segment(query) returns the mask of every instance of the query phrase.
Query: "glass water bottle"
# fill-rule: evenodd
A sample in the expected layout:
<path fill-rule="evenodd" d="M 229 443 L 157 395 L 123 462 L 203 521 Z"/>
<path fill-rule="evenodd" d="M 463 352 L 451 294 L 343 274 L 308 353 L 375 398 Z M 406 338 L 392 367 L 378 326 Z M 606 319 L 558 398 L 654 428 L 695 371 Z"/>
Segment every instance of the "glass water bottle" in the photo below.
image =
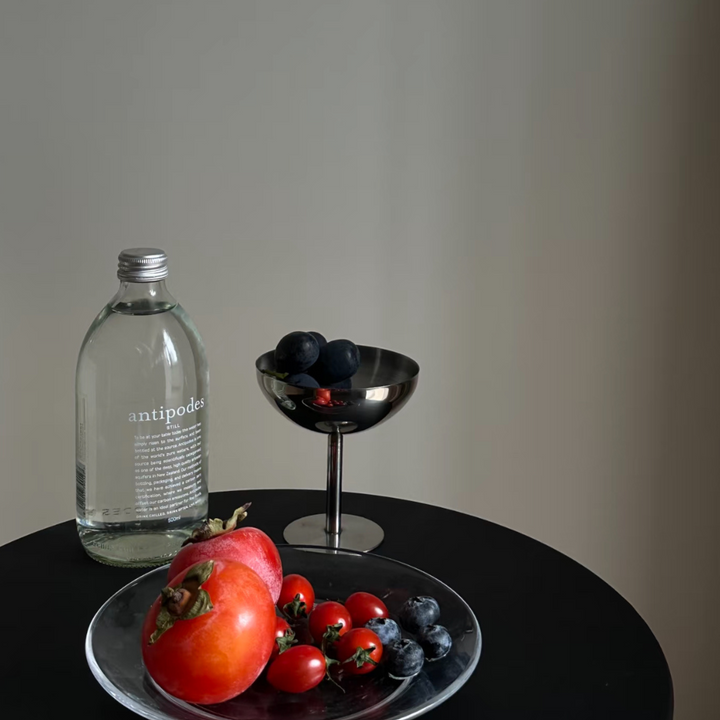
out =
<path fill-rule="evenodd" d="M 208 516 L 208 367 L 203 342 L 192 321 L 166 287 L 167 256 L 161 249 L 137 248 L 123 251 L 119 257 L 119 290 L 90 326 L 79 353 L 76 377 L 76 491 L 78 532 L 86 552 L 95 559 L 111 565 L 140 567 L 161 564 L 171 559 L 194 528 Z"/>

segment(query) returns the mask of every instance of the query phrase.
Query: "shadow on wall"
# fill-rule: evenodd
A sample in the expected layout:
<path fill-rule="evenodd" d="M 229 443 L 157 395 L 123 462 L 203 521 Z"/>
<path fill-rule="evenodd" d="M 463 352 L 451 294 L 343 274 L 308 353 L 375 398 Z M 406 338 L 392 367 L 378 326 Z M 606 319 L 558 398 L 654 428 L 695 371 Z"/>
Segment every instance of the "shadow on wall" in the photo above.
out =
<path fill-rule="evenodd" d="M 680 211 L 676 232 L 675 265 L 670 279 L 672 303 L 667 322 L 668 381 L 662 416 L 658 418 L 659 475 L 657 486 L 645 487 L 641 501 L 647 504 L 648 528 L 645 543 L 647 569 L 643 582 L 642 602 L 647 620 L 658 633 L 672 668 L 676 690 L 682 688 L 683 717 L 698 719 L 716 717 L 716 681 L 720 668 L 717 649 L 720 638 L 720 411 L 720 95 L 718 79 L 720 64 L 720 3 L 697 1 L 690 4 L 692 21 L 676 55 L 683 72 L 678 74 L 677 100 L 678 108 L 677 143 L 681 150 L 675 185 Z"/>
<path fill-rule="evenodd" d="M 420 387 L 401 423 L 371 437 L 358 437 L 349 454 L 387 445 L 368 475 L 405 483 L 406 495 L 480 514 L 545 541 L 595 570 L 634 604 L 660 640 L 672 669 L 680 713 L 690 719 L 714 718 L 718 663 L 710 646 L 720 643 L 720 301 L 720 94 L 720 2 L 692 0 L 683 4 L 645 3 L 646 12 L 610 14 L 603 4 L 536 3 L 495 18 L 489 4 L 455 17 L 450 35 L 467 51 L 455 86 L 437 62 L 425 68 L 429 93 L 417 97 L 403 83 L 389 83 L 387 148 L 393 161 L 385 169 L 387 212 L 397 214 L 399 233 L 390 249 L 421 284 L 444 286 L 448 292 L 430 299 L 447 323 L 430 328 L 427 295 L 407 293 L 406 324 L 423 325 L 445 354 L 417 345 L 421 371 Z M 387 467 L 393 442 L 412 442 L 414 425 L 434 451 L 398 456 L 396 467 Z M 429 235 L 463 237 L 464 263 L 451 262 L 440 243 L 423 245 L 416 238 Z M 498 21 L 497 36 L 514 38 L 512 58 L 490 38 L 473 45 L 466 34 Z M 431 127 L 420 97 L 444 101 L 444 115 Z M 448 358 L 472 363 L 472 394 L 461 380 L 467 365 L 447 373 Z M 425 199 L 421 211 L 406 219 L 404 189 Z M 490 67 L 503 63 L 502 83 L 476 69 Z M 411 482 L 415 477 L 438 478 L 435 487 Z M 494 141 L 505 150 L 500 161 L 490 149 Z M 396 132 L 405 116 L 415 118 L 410 127 Z M 438 408 L 453 408 L 452 423 Z M 375 492 L 388 493 L 378 480 Z"/>

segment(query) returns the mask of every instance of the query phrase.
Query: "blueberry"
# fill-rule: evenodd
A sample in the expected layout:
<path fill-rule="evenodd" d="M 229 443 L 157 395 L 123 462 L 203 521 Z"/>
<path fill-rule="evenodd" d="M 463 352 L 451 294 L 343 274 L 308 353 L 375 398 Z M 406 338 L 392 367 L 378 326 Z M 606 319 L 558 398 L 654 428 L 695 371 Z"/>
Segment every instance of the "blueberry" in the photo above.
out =
<path fill-rule="evenodd" d="M 370 619 L 364 626 L 373 631 L 379 638 L 384 647 L 385 646 L 402 639 L 401 631 L 397 623 L 393 619 L 379 617 Z"/>
<path fill-rule="evenodd" d="M 312 369 L 312 373 L 322 384 L 335 383 L 349 378 L 357 372 L 360 364 L 360 354 L 356 345 L 350 341 L 341 339 L 332 341 L 321 348 L 317 362 Z"/>
<path fill-rule="evenodd" d="M 311 376 L 305 373 L 299 373 L 287 376 L 283 381 L 289 384 L 298 387 L 315 388 L 319 388 L 318 382 Z"/>
<path fill-rule="evenodd" d="M 430 625 L 420 629 L 416 635 L 417 641 L 422 648 L 426 658 L 429 661 L 436 660 L 441 658 L 448 654 L 452 646 L 452 639 L 448 631 L 445 627 L 438 625 Z"/>
<path fill-rule="evenodd" d="M 318 344 L 319 348 L 321 348 L 327 345 L 327 341 L 325 337 L 321 333 L 314 331 L 310 331 L 309 334 L 313 336 L 316 340 Z"/>
<path fill-rule="evenodd" d="M 440 610 L 438 602 L 433 598 L 429 596 L 416 596 L 409 599 L 404 603 L 399 613 L 400 622 L 404 628 L 410 632 L 415 633 L 421 628 L 435 623 L 440 616 Z"/>
<path fill-rule="evenodd" d="M 293 374 L 302 373 L 313 365 L 317 360 L 320 352 L 316 339 L 308 333 L 296 331 L 290 333 L 282 338 L 277 345 L 275 352 L 275 369 L 279 372 Z"/>
<path fill-rule="evenodd" d="M 407 639 L 403 639 L 392 643 L 384 648 L 386 667 L 389 675 L 395 679 L 403 679 L 411 677 L 417 674 L 422 670 L 425 658 L 423 651 L 419 644 L 412 640 Z"/>
<path fill-rule="evenodd" d="M 327 383 L 324 387 L 335 389 L 350 389 L 352 386 L 352 378 L 345 378 L 347 379 L 332 383 Z"/>

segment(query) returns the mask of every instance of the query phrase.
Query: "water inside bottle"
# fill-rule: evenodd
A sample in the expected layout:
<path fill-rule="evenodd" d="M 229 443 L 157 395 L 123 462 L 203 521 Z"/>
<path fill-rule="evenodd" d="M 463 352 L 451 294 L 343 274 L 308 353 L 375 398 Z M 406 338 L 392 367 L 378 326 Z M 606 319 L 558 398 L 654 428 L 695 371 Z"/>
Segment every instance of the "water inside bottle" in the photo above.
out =
<path fill-rule="evenodd" d="M 107 564 L 140 567 L 168 563 L 194 528 L 207 517 L 208 426 L 208 372 L 204 349 L 199 334 L 185 312 L 164 289 L 164 283 L 144 283 L 134 294 L 116 298 L 100 314 L 88 332 L 78 362 L 76 390 L 77 434 L 76 488 L 78 533 L 88 555 Z M 151 286 L 160 286 L 153 295 Z"/>

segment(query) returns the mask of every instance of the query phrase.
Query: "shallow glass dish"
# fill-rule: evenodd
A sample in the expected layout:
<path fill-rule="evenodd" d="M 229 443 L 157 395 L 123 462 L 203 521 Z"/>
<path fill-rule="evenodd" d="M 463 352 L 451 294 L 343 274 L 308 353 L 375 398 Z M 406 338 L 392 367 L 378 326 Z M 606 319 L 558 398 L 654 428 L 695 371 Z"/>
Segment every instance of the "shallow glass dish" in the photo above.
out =
<path fill-rule="evenodd" d="M 425 665 L 421 674 L 404 681 L 392 680 L 382 667 L 365 676 L 343 678 L 344 692 L 326 681 L 307 693 L 295 695 L 278 692 L 261 677 L 249 690 L 232 700 L 214 706 L 197 706 L 175 699 L 160 689 L 145 671 L 141 656 L 140 635 L 143 618 L 159 592 L 166 584 L 167 565 L 150 571 L 122 588 L 101 607 L 90 624 L 86 640 L 86 655 L 91 671 L 100 684 L 113 698 L 139 715 L 152 720 L 257 720 L 323 718 L 327 720 L 403 720 L 420 716 L 449 698 L 465 683 L 475 669 L 481 653 L 481 631 L 473 612 L 461 597 L 445 584 L 416 568 L 381 556 L 342 550 L 279 545 L 284 574 L 298 573 L 307 577 L 315 588 L 317 599 L 343 600 L 356 591 L 370 592 L 383 599 L 393 618 L 407 597 L 429 594 L 438 600 L 442 613 L 439 622 L 447 628 L 453 639 L 452 649 L 445 658 Z"/>

